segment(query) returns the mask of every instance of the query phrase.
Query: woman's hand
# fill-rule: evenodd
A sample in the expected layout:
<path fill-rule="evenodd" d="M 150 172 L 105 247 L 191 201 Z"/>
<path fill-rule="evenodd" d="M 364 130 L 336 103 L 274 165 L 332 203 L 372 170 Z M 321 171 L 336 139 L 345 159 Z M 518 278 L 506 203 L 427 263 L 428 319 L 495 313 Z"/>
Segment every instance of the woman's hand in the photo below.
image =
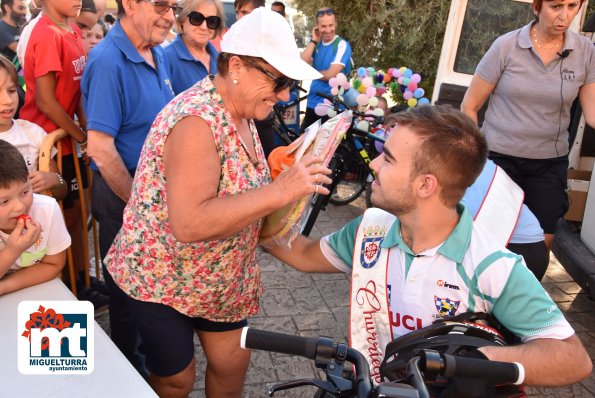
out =
<path fill-rule="evenodd" d="M 301 161 L 297 162 L 288 169 L 281 173 L 272 183 L 278 189 L 281 196 L 290 202 L 300 199 L 309 194 L 318 193 L 324 195 L 330 194 L 329 190 L 321 184 L 329 184 L 333 181 L 327 176 L 331 174 L 330 169 L 322 165 L 323 159 L 318 157 L 305 156 Z"/>
<path fill-rule="evenodd" d="M 29 178 L 32 188 L 35 193 L 39 193 L 44 191 L 49 190 L 56 185 L 60 184 L 60 181 L 54 172 L 46 172 L 34 171 L 30 173 Z"/>

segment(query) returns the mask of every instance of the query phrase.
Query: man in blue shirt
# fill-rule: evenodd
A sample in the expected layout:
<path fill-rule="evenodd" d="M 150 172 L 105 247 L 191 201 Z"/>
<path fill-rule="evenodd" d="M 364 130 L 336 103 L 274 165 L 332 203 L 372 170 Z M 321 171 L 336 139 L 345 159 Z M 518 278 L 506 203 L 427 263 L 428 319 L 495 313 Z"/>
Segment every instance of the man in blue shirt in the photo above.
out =
<path fill-rule="evenodd" d="M 336 18 L 335 11 L 327 6 L 318 10 L 316 14 L 317 23 L 312 32 L 312 38 L 301 54 L 302 59 L 310 64 L 324 76 L 320 79 L 312 82 L 308 96 L 306 112 L 301 128 L 303 130 L 321 117 L 316 114 L 314 110 L 317 104 L 322 103 L 324 99 L 316 94 L 320 92 L 330 95 L 331 88 L 328 82 L 331 78 L 336 76 L 339 72 L 349 73 L 351 69 L 351 55 L 352 51 L 348 41 L 336 35 Z M 324 117 L 323 122 L 328 118 Z"/>
<path fill-rule="evenodd" d="M 103 41 L 95 47 L 88 60 L 81 84 L 84 105 L 88 120 L 88 155 L 92 158 L 93 179 L 92 214 L 100 223 L 99 242 L 101 259 L 105 257 L 114 239 L 122 225 L 124 208 L 131 194 L 133 176 L 144 141 L 157 114 L 174 96 L 162 51 L 159 46 L 175 22 L 176 2 L 171 0 L 165 5 L 148 2 L 125 2 L 117 0 L 119 19 Z M 111 338 L 131 363 L 142 373 L 144 369 L 143 359 L 138 350 L 140 341 L 136 327 L 127 309 L 124 294 L 115 284 L 104 267 L 103 274 L 110 293 L 109 303 Z"/>

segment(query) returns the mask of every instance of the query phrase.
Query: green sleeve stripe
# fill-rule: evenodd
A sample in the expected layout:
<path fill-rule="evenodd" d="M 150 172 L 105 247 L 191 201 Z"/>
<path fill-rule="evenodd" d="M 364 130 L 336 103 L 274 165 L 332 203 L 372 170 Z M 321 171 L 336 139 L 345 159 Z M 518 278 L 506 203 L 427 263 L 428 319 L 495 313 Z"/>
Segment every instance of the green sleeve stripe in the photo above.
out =
<path fill-rule="evenodd" d="M 526 337 L 538 335 L 559 325 L 565 323 L 563 315 L 557 306 L 545 291 L 539 282 L 523 263 L 519 257 L 510 274 L 503 291 L 496 301 L 493 308 L 493 314 L 499 322 L 517 336 Z"/>
<path fill-rule="evenodd" d="M 363 216 L 359 216 L 345 225 L 344 227 L 330 235 L 328 243 L 331 248 L 344 263 L 352 265 L 355 240 L 359 226 Z"/>
<path fill-rule="evenodd" d="M 456 267 L 459 275 L 468 289 L 469 290 L 468 305 L 468 311 L 473 312 L 475 311 L 475 299 L 471 286 L 472 283 L 468 276 L 462 263 L 457 263 Z"/>

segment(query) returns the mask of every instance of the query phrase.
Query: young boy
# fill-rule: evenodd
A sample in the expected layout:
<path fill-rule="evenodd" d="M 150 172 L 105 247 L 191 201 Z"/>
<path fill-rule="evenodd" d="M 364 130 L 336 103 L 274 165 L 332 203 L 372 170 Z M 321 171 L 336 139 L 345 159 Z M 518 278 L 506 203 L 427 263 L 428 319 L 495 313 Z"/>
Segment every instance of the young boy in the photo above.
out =
<path fill-rule="evenodd" d="M 0 139 L 0 296 L 27 287 L 49 281 L 60 273 L 65 263 L 67 250 L 71 241 L 67 231 L 58 205 L 55 199 L 41 195 L 33 194 L 26 164 L 20 152 L 12 145 Z"/>
<path fill-rule="evenodd" d="M 86 152 L 86 120 L 81 101 L 80 83 L 86 63 L 87 57 L 81 32 L 74 19 L 79 16 L 82 4 L 81 0 L 43 0 L 42 5 L 42 14 L 39 21 L 32 31 L 25 56 L 25 77 L 27 88 L 25 103 L 20 112 L 21 117 L 39 125 L 48 133 L 60 128 L 64 129 L 69 136 L 61 141 L 62 149 L 62 173 L 67 184 L 69 194 L 63 199 L 64 216 L 68 230 L 72 237 L 72 249 L 75 266 L 79 272 L 79 283 L 87 261 L 83 249 L 83 229 L 86 225 L 81 218 L 81 207 L 85 203 L 80 203 L 78 190 L 86 188 L 86 173 L 84 167 L 84 162 L 80 161 L 82 181 L 76 181 L 75 162 L 71 139 L 79 143 L 82 152 Z M 79 289 L 79 299 L 88 299 L 98 308 L 106 305 L 108 298 L 104 295 L 100 295 L 94 289 Z M 73 121 L 76 113 L 80 127 Z"/>
<path fill-rule="evenodd" d="M 17 87 L 18 83 L 17 73 L 14 65 L 6 58 L 0 55 L 0 139 L 9 142 L 17 148 L 24 158 L 29 172 L 29 178 L 32 186 L 33 192 L 38 193 L 50 190 L 56 199 L 63 199 L 68 191 L 63 177 L 57 173 L 57 166 L 53 159 L 50 164 L 50 172 L 38 172 L 38 162 L 41 145 L 46 135 L 45 131 L 35 124 L 25 120 L 13 119 L 18 105 Z M 52 152 L 52 158 L 56 154 L 55 148 Z"/>

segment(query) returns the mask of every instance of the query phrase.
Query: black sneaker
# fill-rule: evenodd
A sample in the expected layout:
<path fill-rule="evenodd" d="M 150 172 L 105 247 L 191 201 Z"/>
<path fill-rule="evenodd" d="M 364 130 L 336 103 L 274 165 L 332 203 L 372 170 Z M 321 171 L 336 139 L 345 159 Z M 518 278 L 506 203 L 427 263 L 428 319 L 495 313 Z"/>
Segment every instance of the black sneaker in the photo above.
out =
<path fill-rule="evenodd" d="M 97 291 L 92 288 L 87 288 L 85 287 L 78 291 L 78 299 L 91 302 L 94 306 L 95 312 L 102 311 L 106 310 L 109 303 L 109 297 Z"/>
<path fill-rule="evenodd" d="M 109 292 L 107 287 L 105 283 L 94 276 L 90 276 L 90 288 L 104 295 L 109 296 Z M 84 278 L 84 274 L 80 271 L 77 282 L 77 289 L 80 290 L 85 288 Z"/>

